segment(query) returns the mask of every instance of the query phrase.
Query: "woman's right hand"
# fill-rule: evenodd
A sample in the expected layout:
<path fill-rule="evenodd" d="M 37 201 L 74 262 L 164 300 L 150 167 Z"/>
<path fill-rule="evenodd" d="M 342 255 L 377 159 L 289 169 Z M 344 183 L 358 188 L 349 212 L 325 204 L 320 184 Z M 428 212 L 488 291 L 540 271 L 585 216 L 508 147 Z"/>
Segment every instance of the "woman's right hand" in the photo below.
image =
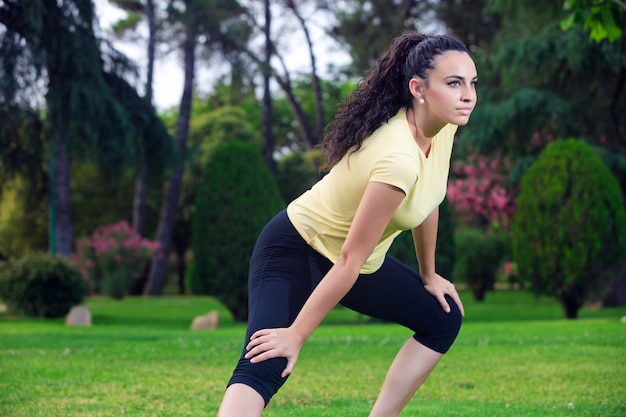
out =
<path fill-rule="evenodd" d="M 252 363 L 258 363 L 272 358 L 283 357 L 287 359 L 287 364 L 281 375 L 282 379 L 286 377 L 292 372 L 297 361 L 300 350 L 304 342 L 291 328 L 277 328 L 273 329 L 263 329 L 256 332 L 251 336 L 250 341 L 246 347 L 247 352 L 244 357 Z"/>
<path fill-rule="evenodd" d="M 448 314 L 451 310 L 448 302 L 445 298 L 445 295 L 450 296 L 452 300 L 456 303 L 463 317 L 464 315 L 464 308 L 457 291 L 453 283 L 442 277 L 438 274 L 435 274 L 431 277 L 422 277 L 425 289 L 437 299 L 443 310 Z"/>

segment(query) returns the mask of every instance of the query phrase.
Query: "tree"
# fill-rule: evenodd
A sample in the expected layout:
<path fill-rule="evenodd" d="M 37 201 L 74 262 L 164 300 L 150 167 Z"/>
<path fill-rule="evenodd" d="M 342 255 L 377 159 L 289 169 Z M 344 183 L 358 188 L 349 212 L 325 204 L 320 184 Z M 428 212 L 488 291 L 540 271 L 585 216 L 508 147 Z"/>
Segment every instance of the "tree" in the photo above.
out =
<path fill-rule="evenodd" d="M 532 136 L 545 131 L 555 137 L 585 137 L 597 146 L 605 147 L 615 153 L 624 153 L 626 146 L 623 133 L 626 128 L 622 115 L 626 110 L 626 100 L 622 94 L 626 81 L 626 41 L 594 43 L 581 29 L 562 31 L 559 24 L 565 15 L 560 2 L 496 0 L 489 0 L 487 9 L 500 20 L 500 30 L 475 58 L 480 76 L 480 103 L 472 116 L 471 123 L 460 132 L 462 149 L 477 149 L 488 154 L 496 149 L 513 158 L 535 157 L 541 149 L 531 145 Z M 520 159 L 520 163 L 527 167 L 529 161 Z"/>
<path fill-rule="evenodd" d="M 182 164 L 172 170 L 167 183 L 166 191 L 163 198 L 157 232 L 157 240 L 159 244 L 159 249 L 152 258 L 150 272 L 145 291 L 147 295 L 161 295 L 167 279 L 167 268 L 171 243 L 173 227 L 175 220 L 177 206 L 181 188 L 183 171 Z M 186 23 L 185 38 L 183 47 L 184 59 L 184 83 L 178 118 L 174 137 L 179 150 L 182 155 L 186 154 L 187 139 L 195 73 L 197 37 L 198 33 L 198 15 L 199 5 L 197 0 L 187 0 L 183 12 Z"/>
<path fill-rule="evenodd" d="M 47 175 L 44 165 L 44 153 L 43 146 L 46 136 L 46 131 L 43 122 L 38 114 L 15 103 L 11 103 L 12 98 L 0 95 L 5 101 L 0 101 L 0 171 L 0 259 L 20 255 L 33 250 L 44 250 L 48 247 L 47 224 L 47 196 L 48 192 Z M 13 71 L 4 72 L 0 68 L 0 83 L 9 81 Z M 3 64 L 10 66 L 15 63 L 4 61 Z M 26 229 L 30 233 L 23 233 Z"/>
<path fill-rule="evenodd" d="M 418 28 L 431 23 L 434 17 L 429 2 L 414 0 L 356 0 L 337 2 L 324 0 L 320 2 L 335 16 L 336 22 L 329 30 L 331 34 L 350 49 L 350 54 L 353 60 L 351 73 L 359 76 L 369 69 L 373 63 L 387 48 L 391 39 L 399 35 L 405 30 Z"/>
<path fill-rule="evenodd" d="M 113 175 L 132 160 L 135 149 L 133 145 L 135 135 L 141 128 L 132 123 L 136 116 L 153 125 L 156 118 L 142 106 L 127 106 L 134 91 L 123 78 L 130 66 L 123 56 L 110 48 L 103 54 L 93 29 L 93 3 L 89 0 L 77 0 L 61 2 L 50 0 L 27 0 L 23 1 L 5 1 L 0 7 L 0 22 L 3 26 L 1 59 L 6 78 L 1 84 L 3 103 L 9 106 L 19 102 L 19 94 L 31 93 L 29 89 L 22 91 L 17 87 L 25 80 L 32 83 L 45 82 L 46 122 L 48 128 L 47 147 L 50 157 L 48 167 L 50 194 L 50 252 L 68 256 L 72 251 L 73 236 L 71 216 L 70 192 L 71 158 L 96 159 L 103 172 Z M 29 106 L 29 100 L 22 99 L 21 106 Z"/>
<path fill-rule="evenodd" d="M 216 149 L 222 144 L 236 140 L 252 144 L 260 151 L 262 147 L 262 142 L 257 130 L 252 127 L 252 121 L 249 114 L 239 107 L 225 105 L 214 109 L 210 106 L 205 105 L 194 99 L 193 115 L 190 121 L 189 144 L 177 214 L 172 240 L 172 246 L 176 256 L 178 285 L 180 294 L 186 293 L 185 278 L 187 263 L 187 257 L 191 244 L 192 216 L 197 193 L 210 161 Z"/>
<path fill-rule="evenodd" d="M 115 34 L 122 37 L 128 34 L 130 30 L 135 31 L 144 16 L 147 23 L 148 37 L 146 42 L 147 56 L 145 90 L 144 96 L 147 103 L 152 105 L 153 87 L 153 78 L 156 55 L 158 20 L 157 11 L 154 0 L 109 0 L 129 14 L 123 19 L 115 23 L 113 29 Z M 146 151 L 151 148 L 150 138 L 142 137 L 142 144 L 139 148 L 138 157 L 138 167 L 133 203 L 132 222 L 133 228 L 140 236 L 144 234 L 148 192 L 148 163 L 146 159 Z"/>
<path fill-rule="evenodd" d="M 518 265 L 520 278 L 536 293 L 555 296 L 560 302 L 568 319 L 576 318 L 579 309 L 590 296 L 604 288 L 626 257 L 626 212 L 624 208 L 624 196 L 616 179 L 589 145 L 582 141 L 569 139 L 557 141 L 548 145 L 524 176 L 516 205 L 518 210 L 513 222 L 513 252 Z"/>
<path fill-rule="evenodd" d="M 298 139 L 301 146 L 306 150 L 313 149 L 320 141 L 324 124 L 323 100 L 320 80 L 314 52 L 314 40 L 309 31 L 309 24 L 296 2 L 286 1 L 284 5 L 288 12 L 293 16 L 304 36 L 311 68 L 309 86 L 313 94 L 314 106 L 313 111 L 308 113 L 304 110 L 303 105 L 298 96 L 298 88 L 294 85 L 293 76 L 286 63 L 284 55 L 281 51 L 279 37 L 272 37 L 269 28 L 262 27 L 256 23 L 258 19 L 257 14 L 253 8 L 248 9 L 246 17 L 255 31 L 262 34 L 264 42 L 264 48 L 262 53 L 258 52 L 250 45 L 236 37 L 231 37 L 229 41 L 233 48 L 240 52 L 260 69 L 262 74 L 271 75 L 283 92 L 293 119 L 298 127 Z M 263 11 L 266 23 L 270 17 L 267 6 L 271 6 L 270 1 L 264 5 Z M 290 25 L 273 31 L 282 34 L 288 31 L 295 30 Z M 272 62 L 278 62 L 280 69 L 274 67 Z M 282 20 L 290 24 L 291 20 Z M 309 114 L 315 114 L 314 119 Z M 271 56 L 266 52 L 270 50 Z M 270 167 L 274 162 L 270 162 Z M 271 58 L 269 63 L 266 61 Z M 303 84 L 298 85 L 302 88 Z"/>
<path fill-rule="evenodd" d="M 263 83 L 262 116 L 262 126 L 264 142 L 264 153 L 267 165 L 272 173 L 276 173 L 276 163 L 274 157 L 274 135 L 272 127 L 272 114 L 273 112 L 270 86 L 271 74 L 272 40 L 271 39 L 271 12 L 269 0 L 264 0 L 265 20 L 263 30 L 265 41 L 264 58 L 262 68 Z"/>
<path fill-rule="evenodd" d="M 196 74 L 196 53 L 201 40 L 204 47 L 203 52 L 212 53 L 218 46 L 222 46 L 221 50 L 223 54 L 230 51 L 228 41 L 234 33 L 243 34 L 246 30 L 238 19 L 243 10 L 237 2 L 225 1 L 186 0 L 182 2 L 172 2 L 169 9 L 170 18 L 182 28 L 183 36 L 182 48 L 184 63 L 184 81 L 183 92 L 180 103 L 174 138 L 184 161 L 174 168 L 169 176 L 161 207 L 157 235 L 160 249 L 152 259 L 149 277 L 145 290 L 146 295 L 161 295 L 167 280 L 167 269 L 179 199 L 181 192 L 184 169 L 183 165 L 186 154 L 194 81 Z"/>
<path fill-rule="evenodd" d="M 28 180 L 25 175 L 21 174 L 0 179 L 2 186 L 0 190 L 0 259 L 6 257 L 17 257 L 28 252 L 45 250 L 47 246 L 47 227 L 46 220 L 47 206 L 45 196 L 45 189 L 37 189 L 34 182 Z M 28 229 L 28 233 L 23 232 Z"/>
<path fill-rule="evenodd" d="M 269 170 L 259 149 L 248 143 L 233 141 L 219 146 L 207 167 L 201 187 L 197 195 L 192 228 L 192 237 L 193 259 L 187 274 L 188 286 L 194 294 L 208 294 L 216 296 L 233 314 L 235 320 L 243 321 L 247 320 L 247 282 L 249 261 L 257 236 L 268 220 L 285 206 L 274 179 Z"/>
<path fill-rule="evenodd" d="M 491 12 L 487 6 L 488 0 L 439 0 L 433 4 L 434 12 L 438 20 L 442 21 L 448 30 L 454 35 L 467 44 L 471 51 L 475 54 L 482 54 L 485 47 L 491 43 L 495 35 L 500 29 L 500 22 L 501 16 Z"/>
<path fill-rule="evenodd" d="M 607 39 L 612 42 L 622 36 L 622 29 L 619 25 L 619 22 L 624 22 L 626 11 L 626 4 L 621 0 L 613 0 L 600 2 L 591 0 L 565 0 L 563 6 L 570 13 L 567 17 L 561 21 L 561 29 L 566 30 L 581 25 L 586 30 L 590 32 L 590 37 L 597 42 Z"/>

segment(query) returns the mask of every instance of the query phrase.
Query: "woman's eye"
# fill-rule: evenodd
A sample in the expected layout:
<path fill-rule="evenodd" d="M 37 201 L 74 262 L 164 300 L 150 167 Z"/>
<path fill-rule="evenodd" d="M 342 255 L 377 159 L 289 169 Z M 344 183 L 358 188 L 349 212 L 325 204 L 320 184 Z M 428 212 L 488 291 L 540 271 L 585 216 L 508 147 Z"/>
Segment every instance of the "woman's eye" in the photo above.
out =
<path fill-rule="evenodd" d="M 453 81 L 449 83 L 448 84 L 448 85 L 453 86 L 455 87 L 460 85 L 459 81 Z"/>

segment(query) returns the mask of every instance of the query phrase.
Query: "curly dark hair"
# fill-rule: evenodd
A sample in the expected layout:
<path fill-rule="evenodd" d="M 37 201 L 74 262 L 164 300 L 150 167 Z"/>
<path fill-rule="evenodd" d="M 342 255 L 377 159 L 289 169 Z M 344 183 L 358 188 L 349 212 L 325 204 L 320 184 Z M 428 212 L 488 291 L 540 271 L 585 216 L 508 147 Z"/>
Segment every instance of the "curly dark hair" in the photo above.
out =
<path fill-rule="evenodd" d="M 429 71 L 433 68 L 433 61 L 435 57 L 449 51 L 459 51 L 471 54 L 465 44 L 452 36 L 444 35 L 432 36 L 414 32 L 407 32 L 393 40 L 388 50 L 380 56 L 367 74 L 339 108 L 333 121 L 328 124 L 322 143 L 322 147 L 326 154 L 326 165 L 322 168 L 329 168 L 349 153 L 359 150 L 363 141 L 398 112 L 400 108 L 412 106 L 412 96 L 408 88 L 408 82 L 414 75 L 426 80 Z"/>

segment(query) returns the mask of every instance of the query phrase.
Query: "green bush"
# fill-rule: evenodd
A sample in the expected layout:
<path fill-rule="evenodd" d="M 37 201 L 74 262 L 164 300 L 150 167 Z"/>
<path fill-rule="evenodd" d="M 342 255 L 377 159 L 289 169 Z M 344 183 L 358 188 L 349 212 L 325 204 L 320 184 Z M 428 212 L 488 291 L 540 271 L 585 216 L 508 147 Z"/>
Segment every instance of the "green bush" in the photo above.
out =
<path fill-rule="evenodd" d="M 525 281 L 535 293 L 554 296 L 558 298 L 568 318 L 576 318 L 578 310 L 589 298 L 605 288 L 625 258 L 626 248 L 626 216 L 623 193 L 616 178 L 589 145 L 582 141 L 570 139 L 555 142 L 547 146 L 523 177 L 513 227 L 513 249 L 521 280 Z"/>
<path fill-rule="evenodd" d="M 275 181 L 265 163 L 263 156 L 255 145 L 234 141 L 220 145 L 216 150 L 208 166 L 197 194 L 192 220 L 191 246 L 193 251 L 193 258 L 186 273 L 187 287 L 193 294 L 209 294 L 218 298 L 233 314 L 235 320 L 242 321 L 247 320 L 247 280 L 249 261 L 257 236 L 268 220 L 285 206 Z"/>
<path fill-rule="evenodd" d="M 454 224 L 452 220 L 452 208 L 446 198 L 440 206 L 438 231 L 435 260 L 436 264 L 436 272 L 447 279 L 451 279 L 455 261 L 454 236 Z M 394 241 L 388 253 L 408 266 L 413 268 L 419 270 L 411 231 L 407 231 L 400 234 Z"/>
<path fill-rule="evenodd" d="M 76 267 L 66 259 L 39 253 L 34 253 L 15 260 L 8 261 L 0 265 L 0 298 L 4 300 L 11 311 L 31 316 L 51 318 L 61 317 L 67 314 L 71 307 L 81 303 L 87 297 L 89 290 L 86 282 Z"/>
<path fill-rule="evenodd" d="M 468 227 L 460 230 L 455 236 L 456 248 L 456 261 L 452 275 L 455 282 L 463 282 L 467 283 L 476 301 L 484 301 L 486 292 L 492 289 L 495 282 L 496 273 L 502 262 L 510 252 L 510 245 L 505 232 L 486 232 Z"/>
<path fill-rule="evenodd" d="M 319 168 L 323 161 L 324 155 L 320 149 L 316 149 L 305 153 L 294 151 L 284 156 L 277 161 L 277 169 L 276 180 L 283 199 L 288 202 L 297 197 L 312 186 L 319 179 Z"/>

